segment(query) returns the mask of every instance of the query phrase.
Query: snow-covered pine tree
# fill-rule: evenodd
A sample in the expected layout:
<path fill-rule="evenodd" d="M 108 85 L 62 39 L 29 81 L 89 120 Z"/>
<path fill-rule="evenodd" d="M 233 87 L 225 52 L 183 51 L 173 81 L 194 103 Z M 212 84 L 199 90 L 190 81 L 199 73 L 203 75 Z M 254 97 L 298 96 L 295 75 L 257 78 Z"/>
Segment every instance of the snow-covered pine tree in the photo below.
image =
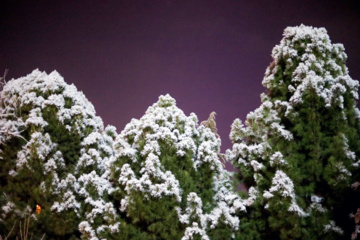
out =
<path fill-rule="evenodd" d="M 117 239 L 151 239 L 155 240 L 166 239 L 231 239 L 238 227 L 239 220 L 235 212 L 245 210 L 241 200 L 234 192 L 233 193 L 228 171 L 224 170 L 218 156 L 221 141 L 211 129 L 199 124 L 195 113 L 187 116 L 177 107 L 174 99 L 168 95 L 159 97 L 159 101 L 150 107 L 142 118 L 132 120 L 116 139 L 114 145 L 115 157 L 112 161 L 108 162 L 109 178 L 115 190 L 110 194 L 120 217 L 117 230 L 113 227 L 106 233 L 102 231 L 98 238 Z"/>
<path fill-rule="evenodd" d="M 55 71 L 48 75 L 35 69 L 31 74 L 21 78 L 12 80 L 7 83 L 0 94 L 0 232 L 0 236 L 6 236 L 14 226 L 11 238 L 15 239 L 15 235 L 19 233 L 19 223 L 29 219 L 29 233 L 33 234 L 33 239 L 39 239 L 45 234 L 47 239 L 80 239 L 80 232 L 77 227 L 81 220 L 86 221 L 90 224 L 100 224 L 103 220 L 103 216 L 107 217 L 107 225 L 110 225 L 113 209 L 106 199 L 106 193 L 105 189 L 110 187 L 101 176 L 104 172 L 106 160 L 113 155 L 112 144 L 116 135 L 114 127 L 104 129 L 102 120 L 96 116 L 94 108 L 82 93 L 78 91 L 75 86 L 66 84 L 61 76 Z"/>
<path fill-rule="evenodd" d="M 239 170 L 238 179 L 249 188 L 246 201 L 247 213 L 241 222 L 239 239 L 344 239 L 343 230 L 339 225 L 343 223 L 347 224 L 349 211 L 344 209 L 345 203 L 350 186 L 352 175 L 360 163 L 359 118 L 360 114 L 356 106 L 358 95 L 358 83 L 349 76 L 345 62 L 347 57 L 342 44 L 332 44 L 324 28 L 315 28 L 302 25 L 298 27 L 286 27 L 282 41 L 272 51 L 273 62 L 266 71 L 263 83 L 267 90 L 261 97 L 262 103 L 260 107 L 247 115 L 245 127 L 239 119 L 234 121 L 230 136 L 233 142 L 233 148 L 227 152 L 227 156 Z"/>

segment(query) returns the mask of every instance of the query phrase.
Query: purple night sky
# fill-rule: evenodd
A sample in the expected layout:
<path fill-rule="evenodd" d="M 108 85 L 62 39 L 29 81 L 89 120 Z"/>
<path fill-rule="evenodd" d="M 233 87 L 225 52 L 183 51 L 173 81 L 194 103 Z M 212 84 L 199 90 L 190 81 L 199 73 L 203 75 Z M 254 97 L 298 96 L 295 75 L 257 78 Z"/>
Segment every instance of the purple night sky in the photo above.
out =
<path fill-rule="evenodd" d="M 0 0 L 0 72 L 10 69 L 7 79 L 22 77 L 30 73 L 36 68 L 49 73 L 55 69 L 65 78 L 66 83 L 74 83 L 93 104 L 105 123 L 115 125 L 119 133 L 132 118 L 140 118 L 149 106 L 158 100 L 159 95 L 168 93 L 177 100 L 177 106 L 187 114 L 195 112 L 200 121 L 207 119 L 212 110 L 217 112 L 217 124 L 223 143 L 222 152 L 231 147 L 229 138 L 230 126 L 235 118 L 245 119 L 246 114 L 260 105 L 260 94 L 264 89 L 261 84 L 266 68 L 272 60 L 270 55 L 273 47 L 280 42 L 284 28 L 302 24 L 326 28 L 333 43 L 343 43 L 348 57 L 347 65 L 352 79 L 360 79 L 360 0 L 334 1 L 294 0 L 281 1 L 210 0 L 89 0 L 85 1 L 29 0 Z"/>

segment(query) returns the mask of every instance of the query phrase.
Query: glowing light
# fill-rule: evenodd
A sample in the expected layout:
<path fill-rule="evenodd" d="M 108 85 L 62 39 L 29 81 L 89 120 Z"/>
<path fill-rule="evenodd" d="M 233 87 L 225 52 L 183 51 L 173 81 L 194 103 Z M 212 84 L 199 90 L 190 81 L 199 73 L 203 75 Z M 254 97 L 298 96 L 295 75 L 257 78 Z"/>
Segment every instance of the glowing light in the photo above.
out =
<path fill-rule="evenodd" d="M 36 207 L 36 213 L 39 214 L 40 214 L 41 210 L 41 206 L 37 204 Z"/>

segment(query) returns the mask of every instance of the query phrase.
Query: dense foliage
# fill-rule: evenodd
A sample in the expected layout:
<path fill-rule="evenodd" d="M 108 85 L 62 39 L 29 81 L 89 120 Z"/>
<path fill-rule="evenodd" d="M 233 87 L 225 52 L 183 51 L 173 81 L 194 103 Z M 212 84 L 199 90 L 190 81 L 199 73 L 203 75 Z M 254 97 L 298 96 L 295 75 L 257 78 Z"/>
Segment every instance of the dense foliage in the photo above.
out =
<path fill-rule="evenodd" d="M 353 175 L 359 164 L 360 148 L 359 133 L 360 135 L 359 112 L 355 105 L 358 95 L 358 82 L 350 78 L 345 64 L 346 56 L 342 44 L 332 44 L 325 29 L 302 26 L 285 28 L 283 40 L 272 50 L 273 63 L 267 68 L 263 84 L 267 89 L 266 94 L 261 94 L 262 102 L 260 107 L 248 115 L 244 126 L 240 120 L 234 120 L 230 136 L 234 144 L 232 151 L 228 151 L 227 156 L 239 170 L 238 179 L 249 188 L 246 201 L 247 213 L 242 220 L 240 228 L 240 239 L 344 239 L 343 232 L 344 225 L 349 224 L 348 196 Z"/>
<path fill-rule="evenodd" d="M 109 239 L 230 239 L 238 228 L 239 220 L 235 213 L 239 210 L 244 210 L 243 204 L 237 195 L 231 191 L 229 175 L 223 168 L 219 158 L 220 139 L 208 128 L 203 125 L 198 126 L 197 119 L 194 113 L 187 117 L 181 110 L 176 107 L 174 99 L 167 95 L 159 97 L 159 101 L 149 108 L 141 119 L 133 119 L 124 129 L 114 142 L 115 158 L 108 162 L 109 180 L 113 185 L 114 189 L 111 196 L 120 216 L 118 230 L 111 232 L 102 232 L 99 237 Z"/>
<path fill-rule="evenodd" d="M 349 76 L 346 66 L 346 56 L 342 44 L 332 44 L 325 29 L 302 26 L 285 28 L 283 40 L 272 51 L 273 62 L 266 71 L 263 83 L 267 91 L 261 95 L 262 105 L 248 114 L 244 125 L 238 118 L 233 122 L 230 136 L 234 146 L 226 152 L 226 157 L 238 170 L 234 178 L 248 188 L 248 192 L 235 193 L 231 174 L 222 167 L 223 156 L 220 152 L 221 141 L 216 129 L 215 112 L 211 113 L 209 119 L 199 124 L 195 114 L 185 115 L 176 105 L 176 101 L 168 95 L 159 98 L 140 119 L 133 119 L 118 136 L 113 126 L 104 127 L 101 118 L 97 117 L 93 106 L 75 86 L 66 84 L 56 71 L 49 74 L 35 70 L 27 76 L 1 84 L 0 101 L 0 239 L 11 232 L 10 238 L 21 238 L 18 231 L 20 223 L 29 223 L 28 230 L 33 239 L 40 239 L 45 233 L 46 239 L 144 239 L 148 240 L 169 239 L 193 240 L 242 239 L 345 239 L 356 238 L 360 231 L 360 193 L 352 188 L 359 190 L 360 144 L 360 113 L 356 106 L 359 84 Z"/>
<path fill-rule="evenodd" d="M 75 239 L 80 237 L 78 226 L 81 219 L 88 217 L 94 205 L 101 205 L 103 200 L 101 198 L 102 192 L 107 186 L 102 184 L 100 176 L 104 171 L 104 164 L 107 158 L 113 154 L 112 141 L 116 134 L 113 127 L 108 127 L 105 132 L 101 119 L 95 115 L 95 110 L 82 93 L 77 91 L 75 86 L 66 84 L 60 75 L 55 71 L 48 75 L 36 70 L 25 77 L 9 81 L 4 87 L 1 93 L 0 112 L 0 215 L 0 235 L 5 236 L 12 228 L 17 229 L 21 220 L 24 226 L 25 219 L 30 219 L 29 231 L 39 240 L 45 232 L 48 239 Z M 20 234 L 16 229 L 13 234 Z M 34 211 L 38 205 L 38 212 Z"/>

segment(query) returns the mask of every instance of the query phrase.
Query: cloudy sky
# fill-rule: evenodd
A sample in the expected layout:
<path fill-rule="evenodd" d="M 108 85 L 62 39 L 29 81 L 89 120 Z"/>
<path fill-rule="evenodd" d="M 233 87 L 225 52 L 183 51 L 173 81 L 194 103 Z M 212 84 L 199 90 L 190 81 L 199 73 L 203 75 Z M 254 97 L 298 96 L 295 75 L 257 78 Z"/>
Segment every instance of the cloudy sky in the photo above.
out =
<path fill-rule="evenodd" d="M 159 95 L 168 93 L 177 100 L 177 104 L 188 116 L 192 111 L 196 113 L 200 121 L 205 120 L 212 111 L 217 112 L 217 124 L 223 143 L 222 151 L 231 147 L 228 137 L 231 124 L 235 118 L 245 119 L 246 114 L 260 105 L 260 94 L 264 89 L 261 84 L 266 68 L 272 60 L 270 55 L 273 47 L 280 42 L 284 28 L 303 24 L 318 27 L 325 27 L 333 43 L 343 43 L 348 57 L 347 67 L 353 79 L 360 79 L 360 0 L 335 1 L 291 0 L 148 0 L 89 0 L 85 1 L 29 0 L 0 0 L 0 73 L 9 68 L 8 79 L 24 76 L 36 68 L 49 73 L 55 69 L 65 78 L 66 83 L 74 83 L 94 105 L 98 115 L 102 117 L 105 123 L 116 126 L 119 133 L 132 118 L 140 118 L 149 106 L 156 102 Z"/>

